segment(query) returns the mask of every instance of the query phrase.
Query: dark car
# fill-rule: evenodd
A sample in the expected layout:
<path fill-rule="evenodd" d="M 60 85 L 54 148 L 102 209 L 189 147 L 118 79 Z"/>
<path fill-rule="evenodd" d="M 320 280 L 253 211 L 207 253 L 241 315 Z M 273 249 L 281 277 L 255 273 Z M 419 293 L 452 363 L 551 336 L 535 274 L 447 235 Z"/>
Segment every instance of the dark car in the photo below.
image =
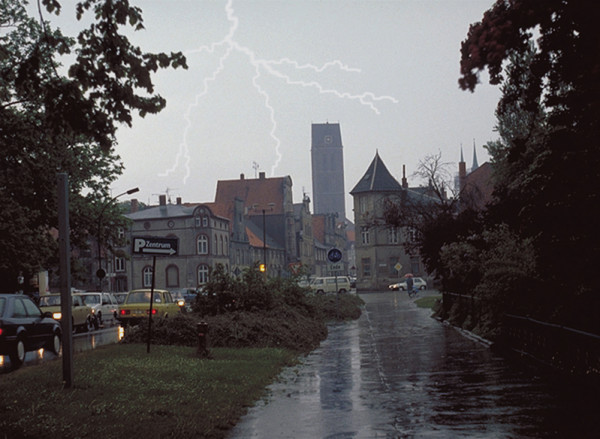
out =
<path fill-rule="evenodd" d="M 17 294 L 0 294 L 0 354 L 9 356 L 13 368 L 18 368 L 23 364 L 26 352 L 33 351 L 44 348 L 58 355 L 61 345 L 61 328 L 59 322 L 51 318 L 51 313 L 42 311 L 28 296 Z"/>

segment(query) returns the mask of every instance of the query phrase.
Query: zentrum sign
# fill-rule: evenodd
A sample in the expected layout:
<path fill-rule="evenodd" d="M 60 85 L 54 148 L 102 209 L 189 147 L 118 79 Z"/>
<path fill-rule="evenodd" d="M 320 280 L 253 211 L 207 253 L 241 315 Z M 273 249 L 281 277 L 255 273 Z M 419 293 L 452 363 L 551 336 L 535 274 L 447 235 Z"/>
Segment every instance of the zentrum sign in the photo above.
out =
<path fill-rule="evenodd" d="M 178 239 L 176 238 L 141 237 L 134 237 L 133 242 L 133 253 L 136 254 L 171 256 L 176 255 L 178 251 Z"/>

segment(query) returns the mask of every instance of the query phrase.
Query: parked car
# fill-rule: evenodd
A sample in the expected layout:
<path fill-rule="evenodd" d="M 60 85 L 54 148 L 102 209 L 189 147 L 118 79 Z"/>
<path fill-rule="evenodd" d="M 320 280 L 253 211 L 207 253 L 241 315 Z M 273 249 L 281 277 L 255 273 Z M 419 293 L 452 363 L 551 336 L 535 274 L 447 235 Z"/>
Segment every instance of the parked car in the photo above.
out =
<path fill-rule="evenodd" d="M 126 324 L 136 324 L 147 319 L 150 312 L 150 307 L 151 289 L 139 289 L 130 291 L 127 296 L 124 303 L 119 306 L 119 311 L 118 318 L 121 323 Z M 180 312 L 180 308 L 173 299 L 169 291 L 163 290 L 155 289 L 153 293 L 152 314 L 153 317 L 161 317 L 166 318 Z"/>
<path fill-rule="evenodd" d="M 317 277 L 311 280 L 310 285 L 311 290 L 317 294 L 334 293 L 345 293 L 351 290 L 350 283 L 350 279 L 346 276 L 333 276 L 329 277 Z"/>
<path fill-rule="evenodd" d="M 118 309 L 119 305 L 115 297 L 111 293 L 105 292 L 85 292 L 76 294 L 81 297 L 86 305 L 90 306 L 99 325 L 103 325 L 109 322 L 113 323 L 117 322 Z"/>
<path fill-rule="evenodd" d="M 425 280 L 419 277 L 413 277 L 413 288 L 417 288 L 418 289 L 423 290 L 427 289 L 427 284 Z M 406 279 L 402 281 L 397 283 L 391 284 L 387 287 L 391 290 L 399 290 L 406 291 L 407 288 Z"/>
<path fill-rule="evenodd" d="M 91 307 L 85 304 L 81 296 L 74 294 L 72 297 L 72 305 L 71 309 L 72 319 L 72 324 L 73 332 L 77 332 L 77 330 L 86 331 L 91 331 L 98 328 L 98 322 Z M 40 301 L 39 305 L 41 310 L 46 312 L 50 312 L 55 320 L 60 321 L 62 317 L 61 304 L 61 294 L 40 295 Z"/>
<path fill-rule="evenodd" d="M 17 294 L 0 294 L 0 354 L 9 356 L 13 368 L 18 368 L 23 364 L 26 352 L 37 350 L 41 348 L 47 349 L 57 355 L 59 354 L 61 345 L 61 324 L 51 317 L 51 313 L 42 311 L 28 296 Z"/>

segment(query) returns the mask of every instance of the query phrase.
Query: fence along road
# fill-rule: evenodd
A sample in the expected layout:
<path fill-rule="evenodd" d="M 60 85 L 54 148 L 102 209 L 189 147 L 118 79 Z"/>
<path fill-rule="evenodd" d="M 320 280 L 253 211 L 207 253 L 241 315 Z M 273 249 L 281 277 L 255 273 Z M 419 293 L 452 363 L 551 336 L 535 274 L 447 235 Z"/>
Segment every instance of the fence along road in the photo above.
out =
<path fill-rule="evenodd" d="M 429 317 L 430 311 L 417 308 L 404 292 L 360 294 L 367 304 L 360 320 L 331 326 L 328 338 L 298 366 L 287 369 L 279 381 L 270 386 L 270 397 L 251 409 L 231 432 L 229 438 L 417 438 L 600 438 L 599 392 L 576 383 L 566 381 L 560 376 L 502 358 L 491 352 L 488 347 Z"/>

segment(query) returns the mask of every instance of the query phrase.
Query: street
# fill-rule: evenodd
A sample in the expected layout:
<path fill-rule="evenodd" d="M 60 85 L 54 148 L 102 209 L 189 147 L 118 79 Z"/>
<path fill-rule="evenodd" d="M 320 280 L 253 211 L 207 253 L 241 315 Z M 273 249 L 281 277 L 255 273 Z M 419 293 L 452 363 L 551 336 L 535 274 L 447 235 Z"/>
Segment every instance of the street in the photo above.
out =
<path fill-rule="evenodd" d="M 119 324 L 110 326 L 86 333 L 78 333 L 73 335 L 73 352 L 76 353 L 95 348 L 99 346 L 112 343 L 116 343 L 122 336 Z M 43 349 L 26 353 L 24 366 L 38 364 L 44 361 L 53 360 L 57 358 L 54 354 Z M 0 356 L 0 374 L 12 371 L 9 356 Z"/>
<path fill-rule="evenodd" d="M 463 438 L 497 438 L 600 437 L 600 426 L 597 415 L 600 408 L 598 393 L 574 383 L 566 382 L 562 377 L 497 356 L 485 345 L 431 318 L 429 310 L 419 309 L 404 291 L 360 294 L 366 305 L 360 320 L 331 326 L 328 338 L 299 365 L 287 369 L 269 389 L 270 395 L 251 409 L 230 433 L 229 438 Z"/>

